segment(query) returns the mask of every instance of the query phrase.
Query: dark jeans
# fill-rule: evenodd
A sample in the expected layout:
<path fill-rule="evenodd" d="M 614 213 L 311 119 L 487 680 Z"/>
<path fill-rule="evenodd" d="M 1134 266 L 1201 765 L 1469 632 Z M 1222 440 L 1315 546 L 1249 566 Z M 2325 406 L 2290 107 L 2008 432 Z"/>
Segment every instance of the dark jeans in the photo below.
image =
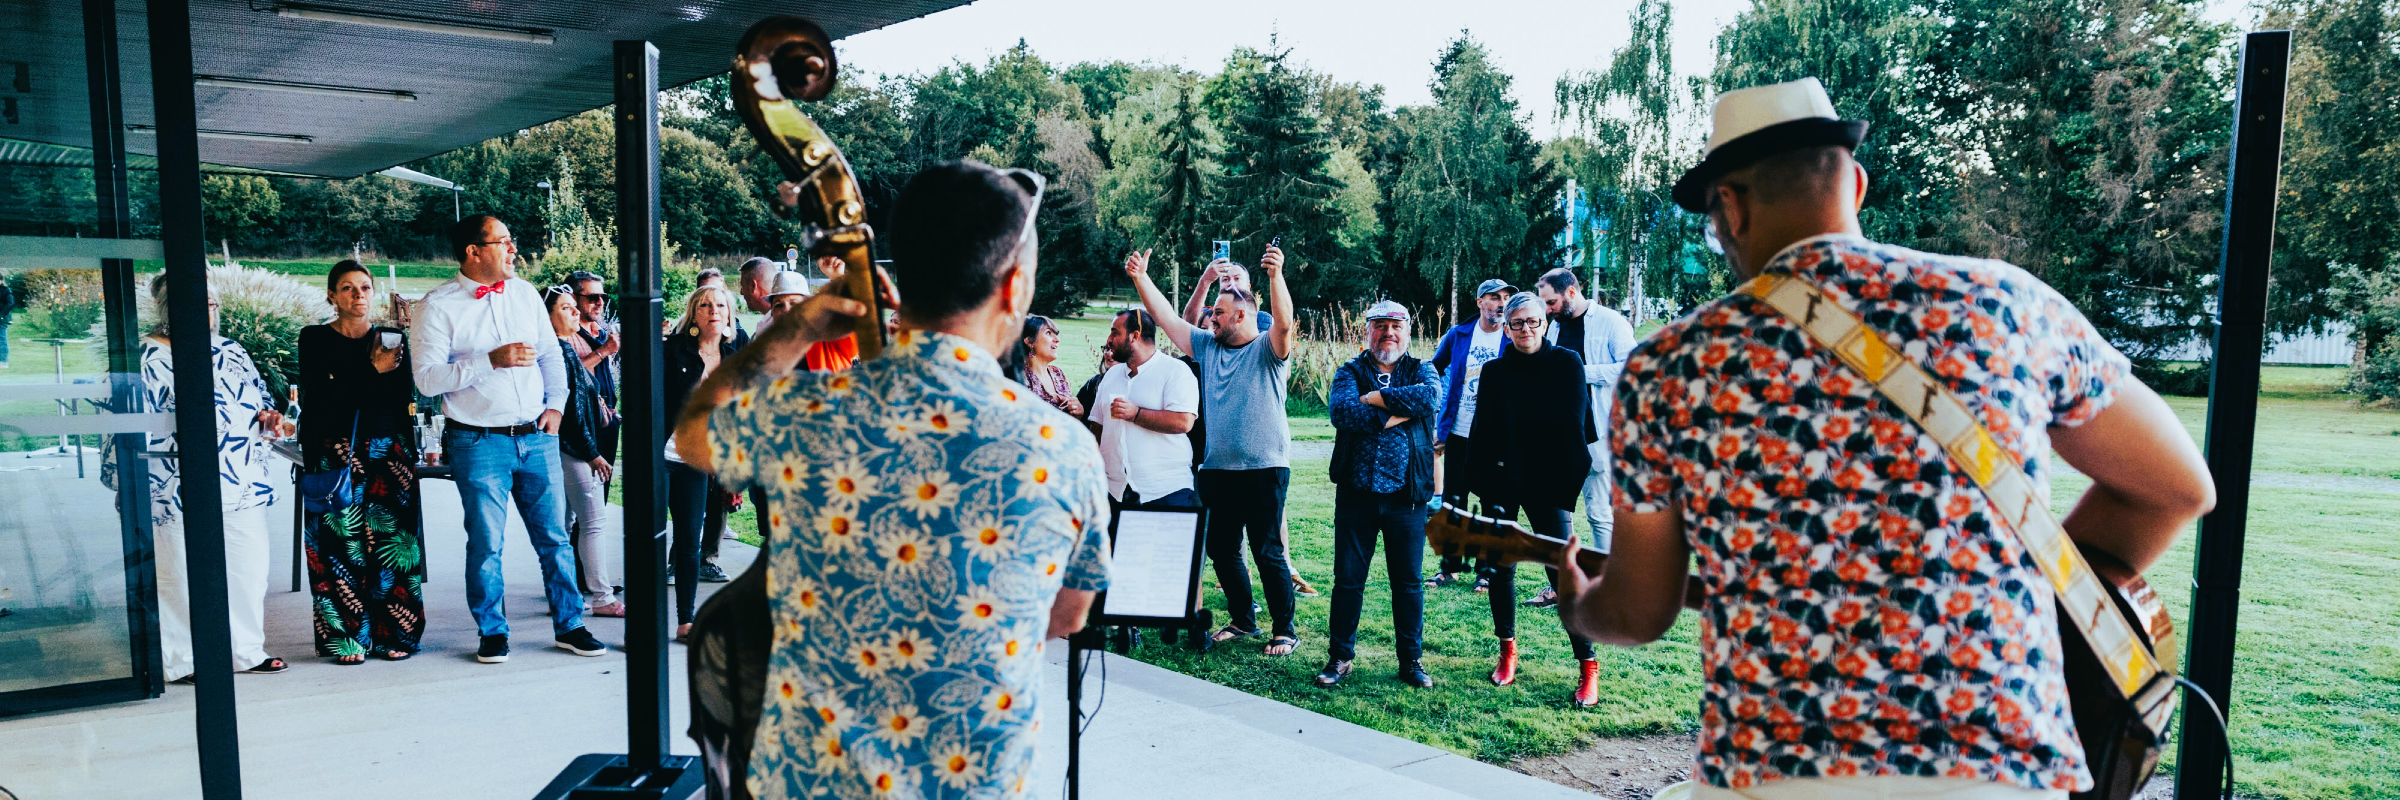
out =
<path fill-rule="evenodd" d="M 1493 617 L 1496 638 L 1515 639 L 1515 617 L 1517 605 L 1514 584 L 1516 565 L 1486 567 L 1485 572 L 1490 578 L 1488 597 Z M 1534 533 L 1563 539 L 1571 535 L 1569 509 L 1528 505 L 1521 510 Z M 1579 660 L 1589 660 L 1595 657 L 1592 642 L 1570 631 L 1569 636 L 1575 657 Z M 1554 589 L 1558 588 L 1558 575 L 1555 569 L 1544 567 L 1549 583 Z M 1494 514 L 1496 518 L 1507 519 L 1512 516 L 1506 508 L 1496 508 Z"/>
<path fill-rule="evenodd" d="M 1201 469 L 1196 476 L 1200 497 L 1209 510 L 1205 548 L 1221 588 L 1225 591 L 1232 626 L 1245 630 L 1257 630 L 1252 588 L 1243 560 L 1242 542 L 1246 531 L 1251 555 L 1256 559 L 1274 635 L 1297 637 L 1293 623 L 1294 589 L 1282 539 L 1281 521 L 1290 472 L 1287 467 L 1250 470 Z"/>
<path fill-rule="evenodd" d="M 1466 437 L 1448 434 L 1444 441 L 1444 453 L 1442 471 L 1444 497 L 1462 499 L 1470 494 L 1464 474 L 1465 453 L 1468 446 Z M 1456 555 L 1443 555 L 1439 560 L 1438 572 L 1445 574 L 1455 574 L 1469 571 L 1469 566 L 1465 559 Z M 1472 511 L 1463 507 L 1461 511 Z"/>
<path fill-rule="evenodd" d="M 692 622 L 695 609 L 701 537 L 705 528 L 704 519 L 709 513 L 712 485 L 708 476 L 683 464 L 668 461 L 668 508 L 671 521 L 669 568 L 676 593 L 677 624 Z"/>
<path fill-rule="evenodd" d="M 724 536 L 731 510 L 732 495 L 712 479 L 707 488 L 706 520 L 699 542 L 700 556 L 703 562 L 714 563 L 719 551 L 719 545 Z"/>
<path fill-rule="evenodd" d="M 1362 611 L 1364 587 L 1379 531 L 1383 537 L 1386 572 L 1391 591 L 1395 647 L 1400 665 L 1416 664 L 1421 654 L 1423 606 L 1422 564 L 1425 547 L 1426 506 L 1399 494 L 1380 494 L 1345 486 L 1337 487 L 1334 515 L 1335 553 L 1329 655 L 1332 660 L 1353 660 L 1355 635 Z"/>

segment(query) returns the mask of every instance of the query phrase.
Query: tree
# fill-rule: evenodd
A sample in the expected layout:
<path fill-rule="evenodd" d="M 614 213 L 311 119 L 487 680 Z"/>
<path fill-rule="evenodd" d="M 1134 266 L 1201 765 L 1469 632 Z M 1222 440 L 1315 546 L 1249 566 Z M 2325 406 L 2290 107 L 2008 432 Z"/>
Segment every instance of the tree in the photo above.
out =
<path fill-rule="evenodd" d="M 2272 276 L 2271 329 L 2281 332 L 2311 331 L 2337 320 L 2352 323 L 2355 347 L 2353 389 L 2378 398 L 2400 395 L 2400 218 L 2400 131 L 2393 126 L 2394 98 L 2400 94 L 2400 7 L 2383 0 L 2284 0 L 2268 7 L 2265 26 L 2293 28 L 2296 46 L 2290 69 L 2277 247 Z"/>
<path fill-rule="evenodd" d="M 1612 241 L 1604 251 L 1614 276 L 1622 283 L 1628 317 L 1638 326 L 1647 314 L 1643 301 L 1655 292 L 1686 303 L 1720 292 L 1724 284 L 1721 270 L 1690 270 L 1701 223 L 1672 204 L 1672 184 L 1693 162 L 1700 126 L 1695 113 L 1701 86 L 1680 87 L 1672 74 L 1671 42 L 1672 10 L 1667 0 L 1642 0 L 1633 14 L 1629 42 L 1614 52 L 1606 70 L 1560 78 L 1555 89 L 1558 106 L 1590 144 L 1569 168 L 1580 179 L 1592 208 L 1607 221 Z"/>
<path fill-rule="evenodd" d="M 1532 220 L 1520 191 L 1530 171 L 1532 149 L 1510 91 L 1511 78 L 1495 69 L 1484 46 L 1462 32 L 1435 61 L 1431 89 L 1435 104 L 1410 118 L 1403 133 L 1409 155 L 1392 191 L 1394 254 L 1413 265 L 1417 278 L 1435 286 L 1444 298 L 1439 320 L 1447 326 L 1461 307 L 1460 284 L 1522 271 L 1514 262 Z"/>
<path fill-rule="evenodd" d="M 1313 107 L 1309 76 L 1290 62 L 1290 51 L 1271 44 L 1267 52 L 1251 54 L 1240 52 L 1228 63 L 1227 76 L 1238 76 L 1238 82 L 1211 88 L 1230 117 L 1222 125 L 1227 141 L 1225 170 L 1216 214 L 1211 215 L 1225 238 L 1238 243 L 1240 252 L 1261 252 L 1271 239 L 1279 238 L 1288 263 L 1285 277 L 1296 299 L 1314 305 L 1355 297 L 1359 270 L 1348 269 L 1338 234 L 1348 221 L 1337 206 L 1347 186 L 1331 173 L 1334 147 Z"/>
<path fill-rule="evenodd" d="M 239 241 L 247 245 L 253 242 L 252 235 L 279 221 L 282 213 L 282 198 L 265 177 L 254 175 L 206 175 L 202 181 L 204 232 L 221 241 Z"/>

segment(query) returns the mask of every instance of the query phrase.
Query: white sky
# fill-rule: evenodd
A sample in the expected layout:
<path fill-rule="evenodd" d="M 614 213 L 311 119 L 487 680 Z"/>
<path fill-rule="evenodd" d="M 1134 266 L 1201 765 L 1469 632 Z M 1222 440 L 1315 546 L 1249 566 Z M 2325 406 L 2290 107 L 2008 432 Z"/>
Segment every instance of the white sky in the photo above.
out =
<path fill-rule="evenodd" d="M 1553 85 L 1562 74 L 1598 69 L 1627 38 L 1628 18 L 1637 0 L 1481 0 L 1438 2 L 1423 0 L 1223 0 L 1201 3 L 1148 0 L 986 0 L 841 40 L 837 51 L 844 65 L 887 74 L 927 72 L 960 58 L 976 64 L 1024 39 L 1038 55 L 1058 67 L 1084 61 L 1152 61 L 1213 73 L 1236 45 L 1264 47 L 1274 32 L 1300 61 L 1341 81 L 1385 85 L 1388 107 L 1427 103 L 1432 60 L 1462 28 L 1484 43 L 1514 80 L 1520 110 L 1530 113 L 1536 138 L 1555 135 Z M 1678 74 L 1706 74 L 1712 67 L 1714 35 L 1751 4 L 1749 0 L 1683 0 L 1674 4 L 1673 53 Z M 2250 17 L 2240 0 L 2213 0 L 2210 17 L 2224 22 Z"/>

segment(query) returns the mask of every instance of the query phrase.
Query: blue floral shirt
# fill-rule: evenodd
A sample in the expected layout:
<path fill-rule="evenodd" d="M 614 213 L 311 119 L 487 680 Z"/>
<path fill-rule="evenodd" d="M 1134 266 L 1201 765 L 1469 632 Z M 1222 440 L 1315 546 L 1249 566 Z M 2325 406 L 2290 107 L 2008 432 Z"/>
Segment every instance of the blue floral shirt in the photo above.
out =
<path fill-rule="evenodd" d="M 261 373 L 240 343 L 212 334 L 218 460 L 222 510 L 234 511 L 272 504 L 276 498 L 275 456 L 255 419 L 258 413 L 275 407 Z M 153 433 L 146 436 L 146 450 L 162 456 L 145 459 L 154 521 L 167 522 L 181 519 L 180 476 L 173 433 Z M 152 339 L 142 339 L 140 411 L 173 415 L 176 405 L 171 348 Z M 114 460 L 104 462 L 105 479 L 114 486 Z"/>
<path fill-rule="evenodd" d="M 740 391 L 710 419 L 712 459 L 728 487 L 762 486 L 769 494 L 769 588 L 775 640 L 748 786 L 758 798 L 981 797 L 1027 793 L 1033 765 L 1042 651 L 1053 599 L 1061 588 L 1097 591 L 1107 586 L 1107 495 L 1100 457 L 1079 423 L 1005 376 L 986 350 L 958 336 L 908 330 L 897 337 L 884 357 L 843 372 L 794 374 Z"/>

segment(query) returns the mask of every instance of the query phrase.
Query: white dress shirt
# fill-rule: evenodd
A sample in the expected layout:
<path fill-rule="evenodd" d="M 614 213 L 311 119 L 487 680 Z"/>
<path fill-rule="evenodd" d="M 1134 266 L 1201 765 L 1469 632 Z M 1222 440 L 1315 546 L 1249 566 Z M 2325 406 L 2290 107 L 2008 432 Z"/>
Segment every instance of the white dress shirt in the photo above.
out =
<path fill-rule="evenodd" d="M 534 422 L 544 410 L 563 410 L 569 391 L 563 359 L 538 290 L 526 280 L 511 278 L 500 284 L 501 290 L 478 299 L 476 292 L 482 286 L 461 275 L 427 293 L 412 329 L 413 377 L 419 393 L 441 397 L 444 412 L 451 420 L 482 427 L 506 427 Z M 511 342 L 534 346 L 537 367 L 493 368 L 488 353 Z"/>

